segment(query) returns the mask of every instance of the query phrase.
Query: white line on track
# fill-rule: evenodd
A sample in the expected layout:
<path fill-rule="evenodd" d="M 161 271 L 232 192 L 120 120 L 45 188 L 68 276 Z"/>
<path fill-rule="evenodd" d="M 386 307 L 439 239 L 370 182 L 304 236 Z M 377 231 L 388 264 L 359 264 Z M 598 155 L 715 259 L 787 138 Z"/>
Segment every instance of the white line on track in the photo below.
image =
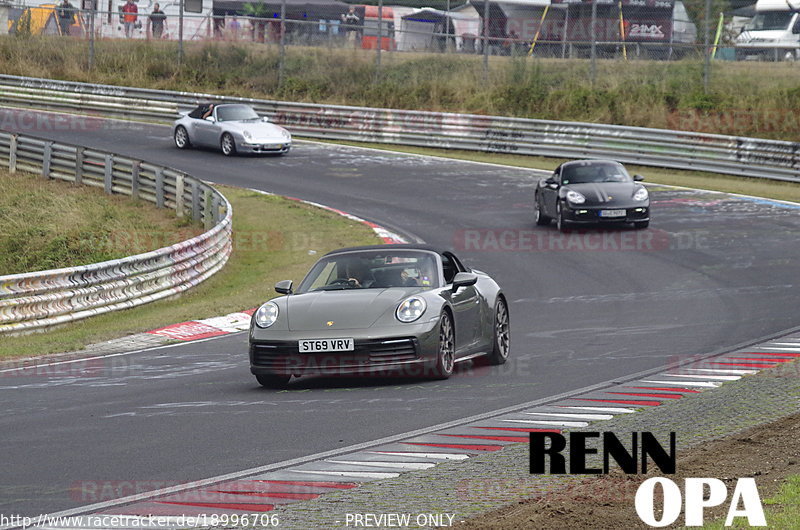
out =
<path fill-rule="evenodd" d="M 728 376 L 722 375 L 705 375 L 683 374 L 674 374 L 664 373 L 659 376 L 688 378 L 697 379 L 701 379 L 725 381 L 732 381 L 736 380 L 741 379 L 741 376 L 736 376 L 732 375 Z"/>
<path fill-rule="evenodd" d="M 390 462 L 368 461 L 335 460 L 329 459 L 324 462 L 339 464 L 353 465 L 373 467 L 393 468 L 415 470 L 428 469 L 437 465 L 435 463 L 413 462 Z"/>
<path fill-rule="evenodd" d="M 589 425 L 587 422 L 577 422 L 561 421 L 539 420 L 523 420 L 509 419 L 499 420 L 505 422 L 527 424 L 531 424 L 552 426 L 571 427 L 585 427 Z"/>
<path fill-rule="evenodd" d="M 637 412 L 633 409 L 616 407 L 602 407 L 580 406 L 563 406 L 562 408 L 591 411 L 605 412 L 614 413 L 622 413 L 624 414 L 633 413 Z"/>
<path fill-rule="evenodd" d="M 648 380 L 642 380 L 646 383 L 663 384 L 681 386 L 692 386 L 697 387 L 716 388 L 722 384 L 718 382 L 708 382 L 686 381 L 670 381 Z"/>
<path fill-rule="evenodd" d="M 362 478 L 374 478 L 378 479 L 383 478 L 395 478 L 400 476 L 400 473 L 388 472 L 375 472 L 353 471 L 347 471 L 297 470 L 291 469 L 287 472 L 306 474 L 349 477 Z"/>
<path fill-rule="evenodd" d="M 613 415 L 607 414 L 588 414 L 566 413 L 555 413 L 533 412 L 525 412 L 524 414 L 537 416 L 554 417 L 560 417 L 579 420 L 608 420 L 613 418 Z"/>
<path fill-rule="evenodd" d="M 744 375 L 750 375 L 758 373 L 758 370 L 736 369 L 686 369 L 691 371 L 702 372 L 729 374 Z"/>
<path fill-rule="evenodd" d="M 441 460 L 465 460 L 469 458 L 469 454 L 457 453 L 427 453 L 405 452 L 377 451 L 369 451 L 366 453 L 403 457 L 423 458 Z"/>

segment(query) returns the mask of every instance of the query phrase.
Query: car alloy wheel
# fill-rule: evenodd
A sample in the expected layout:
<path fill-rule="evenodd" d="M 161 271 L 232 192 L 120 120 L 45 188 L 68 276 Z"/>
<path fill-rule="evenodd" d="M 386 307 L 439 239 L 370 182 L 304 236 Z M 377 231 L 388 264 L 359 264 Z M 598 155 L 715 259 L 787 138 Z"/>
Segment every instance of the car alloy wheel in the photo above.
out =
<path fill-rule="evenodd" d="M 542 213 L 542 208 L 539 197 L 540 196 L 536 195 L 535 200 L 535 207 L 534 218 L 536 225 L 542 226 L 549 224 L 550 220 L 547 216 Z"/>
<path fill-rule="evenodd" d="M 229 133 L 225 133 L 221 139 L 221 147 L 222 151 L 225 156 L 230 156 L 236 153 L 236 148 L 235 143 L 233 137 Z"/>
<path fill-rule="evenodd" d="M 509 315 L 507 305 L 503 298 L 499 296 L 496 306 L 494 324 L 494 328 L 493 349 L 487 358 L 488 363 L 492 365 L 497 365 L 504 364 L 508 358 L 510 350 L 510 334 Z"/>
<path fill-rule="evenodd" d="M 440 319 L 439 336 L 439 343 L 437 355 L 436 364 L 434 371 L 434 378 L 439 379 L 448 379 L 453 372 L 455 359 L 454 332 L 451 318 L 448 312 L 443 312 Z"/>
<path fill-rule="evenodd" d="M 174 140 L 176 145 L 179 149 L 185 149 L 190 146 L 190 142 L 189 138 L 188 133 L 183 126 L 178 126 L 175 130 L 174 136 Z"/>

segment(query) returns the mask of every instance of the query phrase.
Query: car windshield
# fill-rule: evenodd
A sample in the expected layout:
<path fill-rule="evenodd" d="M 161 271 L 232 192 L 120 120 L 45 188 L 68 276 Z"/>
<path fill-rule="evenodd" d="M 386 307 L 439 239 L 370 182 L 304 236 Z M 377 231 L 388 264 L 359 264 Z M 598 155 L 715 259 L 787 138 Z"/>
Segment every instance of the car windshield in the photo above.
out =
<path fill-rule="evenodd" d="M 217 120 L 221 122 L 224 121 L 233 121 L 254 120 L 259 119 L 258 114 L 250 107 L 246 105 L 227 105 L 221 106 L 217 109 Z"/>
<path fill-rule="evenodd" d="M 359 289 L 376 289 L 396 287 L 418 287 L 430 289 L 439 287 L 439 276 L 435 257 L 431 252 L 411 251 L 380 251 L 343 253 L 325 257 L 318 261 L 301 283 L 296 293 L 320 291 Z"/>
<path fill-rule="evenodd" d="M 632 182 L 632 179 L 625 169 L 621 164 L 613 163 L 588 163 L 584 164 L 573 164 L 563 167 L 561 175 L 562 184 L 594 183 L 607 182 Z"/>
<path fill-rule="evenodd" d="M 746 25 L 746 29 L 751 31 L 766 30 L 780 30 L 787 29 L 793 14 L 791 11 L 764 11 L 756 14 L 754 18 Z"/>

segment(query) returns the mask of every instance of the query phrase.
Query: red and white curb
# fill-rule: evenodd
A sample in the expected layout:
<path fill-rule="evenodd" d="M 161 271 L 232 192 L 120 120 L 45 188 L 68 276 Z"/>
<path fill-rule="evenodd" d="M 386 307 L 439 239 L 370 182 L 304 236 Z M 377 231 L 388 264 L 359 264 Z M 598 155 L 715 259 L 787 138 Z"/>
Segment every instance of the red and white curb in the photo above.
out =
<path fill-rule="evenodd" d="M 485 415 L 476 420 L 460 424 L 454 423 L 437 430 L 363 446 L 350 452 L 325 456 L 301 463 L 269 466 L 269 470 L 238 473 L 236 477 L 178 491 L 149 493 L 136 499 L 121 499 L 94 512 L 94 516 L 103 515 L 130 516 L 129 522 L 137 518 L 162 516 L 166 525 L 182 516 L 222 514 L 254 514 L 270 512 L 290 504 L 316 498 L 329 492 L 351 489 L 368 482 L 395 478 L 404 473 L 429 469 L 443 462 L 463 461 L 486 452 L 500 451 L 508 445 L 528 442 L 530 432 L 560 432 L 565 429 L 586 427 L 596 422 L 608 420 L 619 414 L 631 414 L 650 407 L 660 406 L 711 390 L 727 382 L 790 362 L 800 357 L 800 331 L 788 335 L 729 353 L 690 362 L 635 380 L 597 390 L 562 397 L 552 402 L 518 410 Z"/>

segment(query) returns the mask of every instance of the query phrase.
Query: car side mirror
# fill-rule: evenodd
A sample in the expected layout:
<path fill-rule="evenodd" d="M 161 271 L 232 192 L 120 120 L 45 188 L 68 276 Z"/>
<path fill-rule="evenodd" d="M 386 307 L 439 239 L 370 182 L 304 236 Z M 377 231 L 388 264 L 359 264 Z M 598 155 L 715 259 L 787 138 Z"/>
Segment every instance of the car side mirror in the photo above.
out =
<path fill-rule="evenodd" d="M 465 287 L 475 285 L 478 279 L 477 275 L 473 273 L 460 272 L 455 275 L 452 284 L 452 289 L 454 292 L 461 287 Z"/>
<path fill-rule="evenodd" d="M 264 122 L 268 122 L 270 121 L 268 117 L 264 116 L 265 117 L 261 117 L 261 121 Z"/>
<path fill-rule="evenodd" d="M 204 118 L 207 121 L 214 123 L 216 121 L 214 117 L 212 116 L 208 116 Z"/>
<path fill-rule="evenodd" d="M 293 290 L 292 289 L 293 284 L 292 280 L 284 280 L 276 283 L 274 288 L 277 293 L 283 294 L 287 295 L 292 294 Z"/>
<path fill-rule="evenodd" d="M 634 175 L 633 178 L 634 181 L 639 182 L 643 181 L 645 180 L 643 176 L 639 175 Z"/>
<path fill-rule="evenodd" d="M 549 177 L 544 181 L 546 186 L 555 189 L 559 186 L 557 182 L 553 177 Z"/>

